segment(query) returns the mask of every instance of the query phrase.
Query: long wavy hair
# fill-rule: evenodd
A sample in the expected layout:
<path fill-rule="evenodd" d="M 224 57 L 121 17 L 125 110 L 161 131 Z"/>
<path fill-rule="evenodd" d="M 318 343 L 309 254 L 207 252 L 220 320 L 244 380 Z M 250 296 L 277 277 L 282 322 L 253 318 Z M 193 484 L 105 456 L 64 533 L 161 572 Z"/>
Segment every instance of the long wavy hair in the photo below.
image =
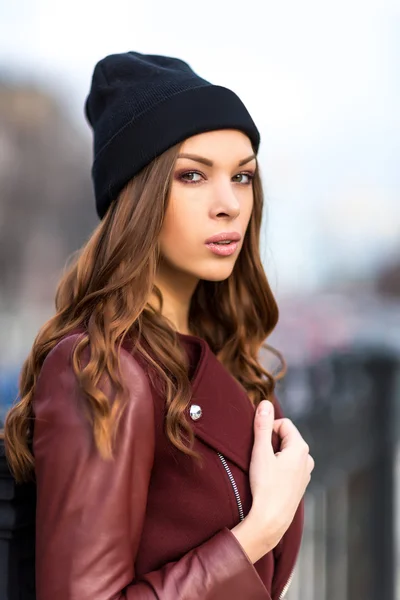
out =
<path fill-rule="evenodd" d="M 124 386 L 119 375 L 119 353 L 121 346 L 128 338 L 134 340 L 135 352 L 139 351 L 164 387 L 167 411 L 165 427 L 170 442 L 184 453 L 198 457 L 193 448 L 194 435 L 184 413 L 190 402 L 190 384 L 185 354 L 171 325 L 162 315 L 162 295 L 154 285 L 159 257 L 158 240 L 168 202 L 173 170 L 180 145 L 176 145 L 158 157 L 129 182 L 66 271 L 56 291 L 56 313 L 40 330 L 20 374 L 19 399 L 7 415 L 4 434 L 8 462 L 17 482 L 34 478 L 34 457 L 32 453 L 33 419 L 33 401 L 36 383 L 45 358 L 62 338 L 77 330 L 82 331 L 73 353 L 73 368 L 83 393 L 97 448 L 104 459 L 112 458 L 115 433 L 124 403 Z M 253 182 L 254 206 L 242 248 L 231 276 L 222 282 L 200 281 L 192 298 L 189 314 L 189 325 L 192 333 L 206 340 L 217 357 L 248 393 L 255 405 L 265 398 L 272 398 L 276 380 L 284 374 L 285 364 L 280 354 L 271 348 L 283 367 L 275 377 L 260 364 L 259 351 L 278 322 L 278 308 L 265 274 L 259 254 L 260 231 L 263 209 L 263 194 L 258 169 Z M 103 390 L 104 376 L 112 384 L 116 394 L 112 403 Z M 149 305 L 149 298 L 154 291 L 160 300 L 159 310 Z M 82 367 L 83 352 L 90 344 L 89 361 Z"/>

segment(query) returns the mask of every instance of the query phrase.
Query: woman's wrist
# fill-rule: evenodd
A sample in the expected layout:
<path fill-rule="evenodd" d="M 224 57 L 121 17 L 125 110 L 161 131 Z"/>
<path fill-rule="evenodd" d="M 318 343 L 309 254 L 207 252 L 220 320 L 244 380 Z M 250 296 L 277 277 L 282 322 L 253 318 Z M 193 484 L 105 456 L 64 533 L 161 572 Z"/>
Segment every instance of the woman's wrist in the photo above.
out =
<path fill-rule="evenodd" d="M 260 523 L 255 520 L 250 513 L 247 517 L 235 527 L 231 529 L 231 533 L 234 535 L 253 565 L 256 562 L 271 550 L 272 550 L 275 544 L 268 540 L 265 535 L 265 531 L 260 527 Z"/>

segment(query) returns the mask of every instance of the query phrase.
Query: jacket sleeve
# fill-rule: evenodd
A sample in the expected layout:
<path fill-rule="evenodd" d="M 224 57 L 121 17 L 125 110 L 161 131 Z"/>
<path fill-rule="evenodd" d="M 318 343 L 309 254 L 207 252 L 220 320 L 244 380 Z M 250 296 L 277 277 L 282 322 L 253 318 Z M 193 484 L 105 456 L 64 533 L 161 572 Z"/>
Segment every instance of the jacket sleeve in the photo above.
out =
<path fill-rule="evenodd" d="M 38 379 L 33 403 L 35 415 L 33 445 L 37 487 L 36 543 L 36 580 L 37 600 L 231 600 L 235 598 L 248 598 L 254 600 L 270 600 L 270 596 L 246 554 L 229 529 L 224 529 L 174 563 L 169 564 L 136 580 L 134 566 L 143 528 L 148 490 L 154 455 L 154 412 L 151 391 L 147 376 L 132 356 L 121 349 L 120 364 L 121 374 L 129 392 L 129 400 L 120 422 L 113 461 L 103 460 L 95 448 L 91 427 L 83 412 L 84 402 L 72 368 L 71 354 L 78 335 L 63 339 L 47 356 Z"/>

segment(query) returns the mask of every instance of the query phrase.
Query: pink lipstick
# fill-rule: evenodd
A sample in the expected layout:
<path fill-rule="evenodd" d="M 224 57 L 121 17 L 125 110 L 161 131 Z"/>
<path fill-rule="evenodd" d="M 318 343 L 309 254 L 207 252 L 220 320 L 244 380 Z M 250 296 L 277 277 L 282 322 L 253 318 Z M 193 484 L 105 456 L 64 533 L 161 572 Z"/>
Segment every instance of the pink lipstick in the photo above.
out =
<path fill-rule="evenodd" d="M 236 232 L 223 232 L 207 239 L 205 243 L 208 248 L 215 254 L 221 256 L 229 256 L 233 254 L 236 250 L 238 246 L 239 242 L 241 238 L 240 234 Z"/>

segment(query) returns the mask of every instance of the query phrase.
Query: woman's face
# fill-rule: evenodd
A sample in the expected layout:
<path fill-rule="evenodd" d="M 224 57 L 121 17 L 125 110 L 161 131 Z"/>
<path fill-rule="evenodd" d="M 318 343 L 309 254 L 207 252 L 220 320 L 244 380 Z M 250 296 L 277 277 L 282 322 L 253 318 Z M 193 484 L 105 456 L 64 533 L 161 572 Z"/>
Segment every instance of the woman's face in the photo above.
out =
<path fill-rule="evenodd" d="M 231 274 L 241 249 L 246 230 L 251 216 L 253 204 L 253 188 L 252 181 L 256 168 L 256 161 L 249 137 L 239 131 L 233 130 L 219 130 L 196 135 L 186 140 L 181 146 L 172 177 L 172 188 L 159 241 L 164 267 L 171 277 L 174 271 L 181 276 L 187 274 L 194 278 L 215 281 L 225 280 Z"/>

